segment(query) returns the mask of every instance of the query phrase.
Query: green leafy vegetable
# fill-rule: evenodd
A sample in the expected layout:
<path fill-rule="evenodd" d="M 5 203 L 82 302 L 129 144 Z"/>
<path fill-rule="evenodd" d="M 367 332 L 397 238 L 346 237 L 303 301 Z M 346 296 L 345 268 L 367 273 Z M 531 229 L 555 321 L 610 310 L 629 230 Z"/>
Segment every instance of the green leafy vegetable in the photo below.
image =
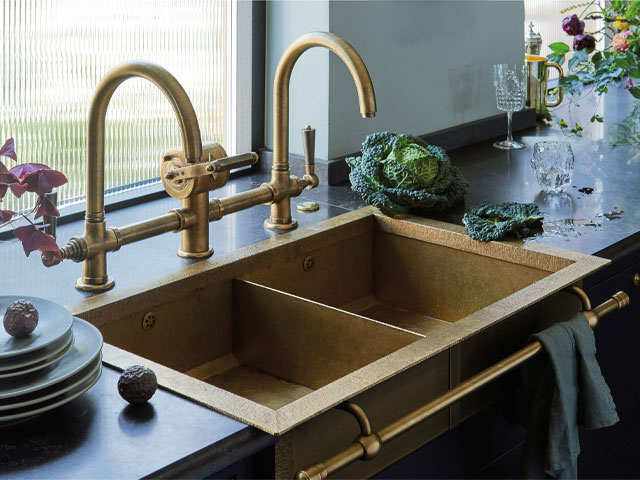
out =
<path fill-rule="evenodd" d="M 516 203 L 512 202 L 493 205 L 485 205 L 473 207 L 464 215 L 463 220 L 469 234 L 474 240 L 489 241 L 502 239 L 508 234 L 514 235 L 518 238 L 534 235 L 541 230 L 543 217 L 537 205 L 533 203 Z"/>
<path fill-rule="evenodd" d="M 380 132 L 367 136 L 363 143 L 362 156 L 345 158 L 351 169 L 349 177 L 353 190 L 360 193 L 364 201 L 378 208 L 386 215 L 393 216 L 411 211 L 418 213 L 438 212 L 450 207 L 464 199 L 468 184 L 459 170 L 451 165 L 444 149 L 428 144 L 421 139 L 408 134 L 398 134 L 390 132 Z"/>

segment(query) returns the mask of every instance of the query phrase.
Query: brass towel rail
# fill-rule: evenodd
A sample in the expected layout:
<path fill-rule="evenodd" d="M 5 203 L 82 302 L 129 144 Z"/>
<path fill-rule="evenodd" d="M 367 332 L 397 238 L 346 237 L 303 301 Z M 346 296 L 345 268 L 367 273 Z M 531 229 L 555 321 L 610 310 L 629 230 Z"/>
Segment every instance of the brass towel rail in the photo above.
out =
<path fill-rule="evenodd" d="M 357 460 L 367 460 L 375 457 L 382 447 L 386 443 L 442 410 L 449 407 L 480 388 L 515 368 L 534 356 L 543 348 L 538 340 L 525 347 L 484 370 L 426 404 L 391 423 L 376 432 L 371 431 L 369 421 L 362 409 L 352 402 L 346 402 L 338 407 L 352 414 L 359 422 L 361 433 L 350 446 L 330 458 L 307 467 L 297 472 L 295 478 L 301 480 L 317 480 L 324 479 Z M 600 318 L 616 310 L 626 307 L 629 303 L 629 296 L 624 292 L 620 291 L 598 306 L 592 309 L 588 296 L 580 287 L 572 286 L 565 290 L 579 297 L 583 306 L 583 312 L 592 328 L 596 327 Z"/>

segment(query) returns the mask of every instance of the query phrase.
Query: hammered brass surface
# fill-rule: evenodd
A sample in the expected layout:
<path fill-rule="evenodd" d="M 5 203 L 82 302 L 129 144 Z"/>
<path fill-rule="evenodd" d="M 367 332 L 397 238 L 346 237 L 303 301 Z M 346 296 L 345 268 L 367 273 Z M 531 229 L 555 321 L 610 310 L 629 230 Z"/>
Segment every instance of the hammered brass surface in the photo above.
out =
<path fill-rule="evenodd" d="M 269 286 L 422 334 L 439 329 L 471 313 L 479 310 L 553 273 L 508 259 L 500 259 L 435 244 L 378 229 L 373 230 L 313 252 L 314 266 L 309 272 L 299 268 L 308 252 L 285 258 L 250 275 L 251 279 Z"/>
<path fill-rule="evenodd" d="M 392 420 L 419 395 L 438 395 L 465 378 L 497 352 L 512 349 L 540 321 L 561 319 L 530 307 L 560 302 L 566 295 L 556 293 L 609 262 L 604 259 L 534 244 L 515 242 L 474 242 L 455 225 L 409 216 L 400 220 L 379 216 L 374 208 L 364 208 L 189 266 L 179 273 L 130 290 L 90 298 L 72 307 L 72 312 L 99 326 L 109 344 L 105 349 L 105 362 L 121 369 L 135 363 L 151 364 L 165 388 L 273 434 L 289 432 L 344 401 L 366 395 L 377 400 L 365 408 L 374 428 L 381 418 Z M 395 454 L 381 452 L 373 461 L 378 467 L 403 455 L 449 427 L 449 412 L 443 412 L 437 428 L 425 426 L 431 433 L 401 441 Z M 437 383 L 410 381 L 402 374 L 418 366 L 439 371 Z M 156 326 L 145 331 L 140 327 L 141 319 L 149 310 L 157 314 Z M 385 386 L 390 380 L 406 398 L 406 405 Z M 464 417 L 475 405 L 464 406 L 458 417 Z M 303 464 L 315 461 L 323 455 L 306 456 Z M 313 268 L 304 268 L 306 258 L 313 257 Z M 314 438 L 311 432 L 307 441 L 296 441 L 296 449 Z M 574 298 L 568 309 L 579 309 Z M 335 446 L 335 439 L 329 435 L 326 442 Z"/>
<path fill-rule="evenodd" d="M 213 294 L 201 288 L 193 294 L 155 308 L 156 324 L 151 330 L 139 329 L 141 312 L 117 322 L 111 322 L 102 327 L 105 341 L 153 360 L 270 408 L 277 409 L 415 341 L 421 336 L 385 325 L 359 316 L 245 281 L 234 280 L 218 285 Z"/>
<path fill-rule="evenodd" d="M 375 236 L 374 253 L 374 280 L 373 291 L 380 302 L 433 318 L 452 322 L 483 308 L 547 276 L 549 272 L 518 264 L 506 259 L 497 259 L 379 231 Z"/>
<path fill-rule="evenodd" d="M 421 338 L 420 336 L 333 308 L 247 282 L 234 280 L 233 311 L 234 320 L 233 351 L 243 364 L 312 389 L 318 389 Z"/>

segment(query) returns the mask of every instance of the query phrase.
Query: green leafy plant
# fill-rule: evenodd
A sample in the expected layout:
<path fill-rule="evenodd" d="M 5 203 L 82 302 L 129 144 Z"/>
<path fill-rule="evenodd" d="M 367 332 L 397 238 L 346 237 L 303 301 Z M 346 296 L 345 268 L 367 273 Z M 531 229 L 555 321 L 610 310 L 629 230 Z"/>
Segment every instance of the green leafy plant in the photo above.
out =
<path fill-rule="evenodd" d="M 563 42 L 556 42 L 548 45 L 552 52 L 546 58 L 561 65 L 565 63 L 566 55 L 573 50 L 573 54 L 567 63 L 568 73 L 558 82 L 568 94 L 579 96 L 587 85 L 597 94 L 601 95 L 608 92 L 609 88 L 613 86 L 626 88 L 635 99 L 640 99 L 640 89 L 633 80 L 640 78 L 640 0 L 624 1 L 612 1 L 605 7 L 600 7 L 600 1 L 592 0 L 578 6 L 584 7 L 580 14 L 573 14 L 563 19 L 562 27 L 567 34 L 573 37 L 572 47 Z M 584 33 L 584 20 L 604 20 L 604 27 L 596 32 Z M 595 51 L 596 36 L 607 36 L 611 41 L 609 47 L 603 51 Z M 602 123 L 604 119 L 594 113 L 590 121 Z M 577 124 L 569 131 L 577 135 L 583 128 Z M 569 127 L 562 121 L 558 124 L 563 130 Z M 577 7 L 564 9 L 563 13 Z"/>
<path fill-rule="evenodd" d="M 364 201 L 379 208 L 386 215 L 393 216 L 411 211 L 422 213 L 442 211 L 463 200 L 467 190 L 468 184 L 458 169 L 451 164 L 444 149 L 428 144 L 421 139 L 408 134 L 398 134 L 391 132 L 381 132 L 367 136 L 362 145 L 362 156 L 346 158 L 346 162 L 352 168 L 349 176 L 353 190 L 360 193 Z"/>

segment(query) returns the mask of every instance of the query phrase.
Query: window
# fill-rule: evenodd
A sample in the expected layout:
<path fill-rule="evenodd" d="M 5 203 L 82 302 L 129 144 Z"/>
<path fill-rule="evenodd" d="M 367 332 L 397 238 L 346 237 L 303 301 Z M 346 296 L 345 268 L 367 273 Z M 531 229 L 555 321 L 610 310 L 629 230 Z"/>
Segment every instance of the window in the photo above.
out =
<path fill-rule="evenodd" d="M 14 136 L 19 162 L 43 163 L 64 173 L 70 182 L 59 189 L 59 204 L 67 204 L 84 200 L 86 125 L 89 106 L 95 88 L 106 72 L 123 61 L 138 58 L 158 63 L 174 75 L 186 90 L 198 116 L 203 140 L 213 140 L 222 144 L 230 154 L 237 134 L 230 115 L 239 109 L 232 100 L 232 36 L 239 36 L 231 27 L 235 3 L 230 0 L 192 0 L 185 2 L 165 0 L 1 0 L 0 20 L 2 24 L 0 134 L 2 140 Z M 107 112 L 105 158 L 105 190 L 111 193 L 158 181 L 160 160 L 166 151 L 182 144 L 176 119 L 169 103 L 156 87 L 144 79 L 129 79 L 116 90 Z M 8 194 L 3 201 L 3 208 L 21 211 L 33 204 L 33 198 L 15 199 Z"/>

